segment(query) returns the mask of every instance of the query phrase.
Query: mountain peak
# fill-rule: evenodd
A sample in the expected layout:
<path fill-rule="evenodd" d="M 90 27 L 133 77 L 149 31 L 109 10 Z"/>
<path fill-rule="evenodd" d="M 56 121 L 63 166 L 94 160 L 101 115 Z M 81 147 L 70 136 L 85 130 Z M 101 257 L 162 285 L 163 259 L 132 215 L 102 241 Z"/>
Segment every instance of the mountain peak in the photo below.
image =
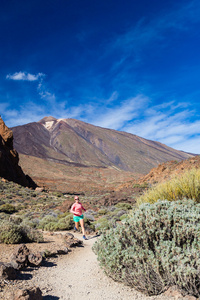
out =
<path fill-rule="evenodd" d="M 38 122 L 39 123 L 43 123 L 51 121 L 57 121 L 57 119 L 51 116 L 47 116 L 49 117 L 45 117 Z"/>
<path fill-rule="evenodd" d="M 47 130 L 50 130 L 54 124 L 58 122 L 58 121 L 57 119 L 51 116 L 47 116 L 49 117 L 45 117 L 38 122 L 39 123 L 43 125 Z"/>

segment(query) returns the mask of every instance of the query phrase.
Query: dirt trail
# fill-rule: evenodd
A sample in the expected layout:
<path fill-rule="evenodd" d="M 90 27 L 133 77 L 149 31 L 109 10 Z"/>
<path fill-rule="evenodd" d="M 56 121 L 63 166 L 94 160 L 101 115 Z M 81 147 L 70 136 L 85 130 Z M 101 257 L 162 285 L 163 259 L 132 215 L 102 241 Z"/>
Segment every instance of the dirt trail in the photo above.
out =
<path fill-rule="evenodd" d="M 59 258 L 55 261 L 55 265 L 50 267 L 45 268 L 41 267 L 33 277 L 34 278 L 33 283 L 41 288 L 45 300 L 86 300 L 102 300 L 106 299 L 111 300 L 125 300 L 134 299 L 145 300 L 149 299 L 164 300 L 174 299 L 175 298 L 161 296 L 151 297 L 146 297 L 142 294 L 130 288 L 118 283 L 107 277 L 99 267 L 96 256 L 92 250 L 92 246 L 97 238 L 95 237 L 83 242 L 83 247 L 77 248 L 67 255 Z M 80 234 L 76 236 L 80 239 Z"/>

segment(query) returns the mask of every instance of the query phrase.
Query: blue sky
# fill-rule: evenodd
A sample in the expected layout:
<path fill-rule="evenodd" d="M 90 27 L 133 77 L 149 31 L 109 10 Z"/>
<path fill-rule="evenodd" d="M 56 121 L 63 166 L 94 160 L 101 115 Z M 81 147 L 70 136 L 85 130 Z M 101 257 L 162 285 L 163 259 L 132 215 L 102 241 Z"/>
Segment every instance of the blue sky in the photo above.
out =
<path fill-rule="evenodd" d="M 200 2 L 196 0 L 176 0 L 156 1 L 142 0 L 138 1 L 130 0 L 28 0 L 1 0 L 0 7 L 0 38 L 1 42 L 0 53 L 0 113 L 7 126 L 11 127 L 37 121 L 46 116 L 53 116 L 57 118 L 75 118 L 99 126 L 129 132 L 151 140 L 158 141 L 179 150 L 200 154 L 200 109 Z"/>

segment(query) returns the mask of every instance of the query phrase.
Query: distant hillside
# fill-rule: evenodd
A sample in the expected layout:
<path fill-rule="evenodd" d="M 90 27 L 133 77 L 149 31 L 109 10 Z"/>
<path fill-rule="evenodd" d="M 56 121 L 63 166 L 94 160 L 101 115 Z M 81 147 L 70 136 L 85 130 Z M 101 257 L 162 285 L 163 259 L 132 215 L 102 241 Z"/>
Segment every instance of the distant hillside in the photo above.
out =
<path fill-rule="evenodd" d="M 72 119 L 56 119 L 52 117 L 45 117 L 40 121 L 12 128 L 14 139 L 14 146 L 19 153 L 44 159 L 70 166 L 85 167 L 92 167 L 103 168 L 107 167 L 114 168 L 118 170 L 122 170 L 145 174 L 160 163 L 172 160 L 183 160 L 193 156 L 193 155 L 170 148 L 163 144 L 142 138 L 135 135 L 124 132 L 98 127 L 84 122 Z"/>
<path fill-rule="evenodd" d="M 178 162 L 176 161 L 171 161 L 164 163 L 160 164 L 155 168 L 154 168 L 146 175 L 141 177 L 138 183 L 142 183 L 147 182 L 152 184 L 161 182 L 170 179 L 170 177 L 177 176 L 191 169 L 196 168 L 200 168 L 200 155 L 193 157 L 183 161 Z"/>

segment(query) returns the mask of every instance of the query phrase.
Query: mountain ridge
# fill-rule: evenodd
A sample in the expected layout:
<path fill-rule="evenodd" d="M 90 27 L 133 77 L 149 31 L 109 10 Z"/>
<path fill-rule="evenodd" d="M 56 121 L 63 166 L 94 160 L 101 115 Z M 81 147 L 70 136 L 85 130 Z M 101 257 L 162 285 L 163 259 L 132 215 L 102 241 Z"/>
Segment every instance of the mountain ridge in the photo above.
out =
<path fill-rule="evenodd" d="M 151 169 L 156 167 L 161 163 L 173 160 L 180 161 L 194 156 L 195 155 L 176 150 L 158 142 L 153 141 L 128 133 L 100 127 L 74 119 L 57 119 L 53 117 L 46 117 L 41 120 L 12 128 L 14 139 L 14 145 L 19 154 L 21 167 L 31 176 L 38 185 L 46 186 L 46 187 L 64 192 L 82 191 L 96 189 L 100 190 L 110 188 L 114 188 L 115 184 L 137 179 L 141 176 L 147 174 Z"/>
<path fill-rule="evenodd" d="M 113 167 L 117 168 L 121 170 L 146 173 L 158 164 L 170 160 L 182 160 L 194 156 L 194 155 L 181 151 L 176 150 L 158 142 L 145 139 L 136 135 L 121 131 L 99 127 L 85 122 L 73 119 L 57 119 L 53 117 L 44 117 L 42 120 L 24 125 L 13 127 L 12 129 L 14 137 L 14 146 L 18 152 L 24 154 L 52 160 L 62 163 L 76 166 Z"/>

